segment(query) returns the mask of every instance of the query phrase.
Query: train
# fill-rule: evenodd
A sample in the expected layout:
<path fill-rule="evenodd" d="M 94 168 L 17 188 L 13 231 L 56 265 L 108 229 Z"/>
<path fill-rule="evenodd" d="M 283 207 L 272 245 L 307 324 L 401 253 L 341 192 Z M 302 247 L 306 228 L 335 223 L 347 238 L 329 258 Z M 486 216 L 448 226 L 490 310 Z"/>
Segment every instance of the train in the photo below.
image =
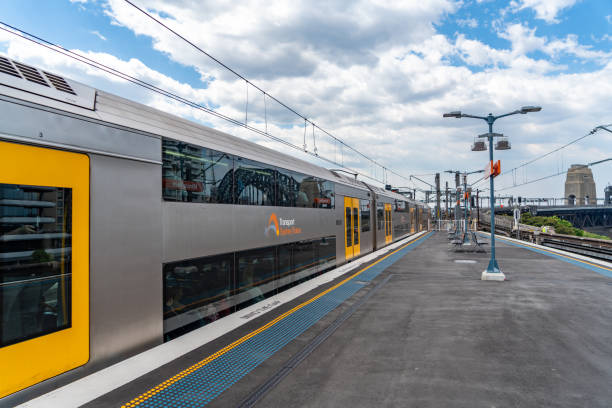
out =
<path fill-rule="evenodd" d="M 99 369 L 210 323 L 428 227 L 429 207 L 395 192 L 373 186 L 341 172 L 330 170 L 214 129 L 129 100 L 30 65 L 0 55 L 0 399 L 22 397 Z"/>

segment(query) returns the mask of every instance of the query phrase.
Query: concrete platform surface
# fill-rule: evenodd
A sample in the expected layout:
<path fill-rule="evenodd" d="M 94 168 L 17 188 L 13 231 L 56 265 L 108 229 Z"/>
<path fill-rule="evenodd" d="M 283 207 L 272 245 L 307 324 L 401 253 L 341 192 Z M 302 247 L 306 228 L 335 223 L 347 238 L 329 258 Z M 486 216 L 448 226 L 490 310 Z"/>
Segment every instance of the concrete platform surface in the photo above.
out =
<path fill-rule="evenodd" d="M 287 375 L 256 403 L 264 407 L 612 407 L 612 279 L 575 264 L 500 242 L 497 247 L 498 263 L 510 280 L 503 282 L 480 281 L 480 277 L 488 262 L 489 253 L 458 253 L 449 250 L 446 233 L 434 233 L 419 246 L 406 254 L 348 299 L 213 400 L 208 406 L 217 407 L 238 406 L 257 389 L 281 370 Z M 275 318 L 282 310 L 267 314 L 243 329 L 189 354 L 184 358 L 93 402 L 87 406 L 119 406 L 246 333 Z M 338 328 L 295 367 L 288 368 L 286 363 L 341 316 L 362 300 L 356 310 Z"/>

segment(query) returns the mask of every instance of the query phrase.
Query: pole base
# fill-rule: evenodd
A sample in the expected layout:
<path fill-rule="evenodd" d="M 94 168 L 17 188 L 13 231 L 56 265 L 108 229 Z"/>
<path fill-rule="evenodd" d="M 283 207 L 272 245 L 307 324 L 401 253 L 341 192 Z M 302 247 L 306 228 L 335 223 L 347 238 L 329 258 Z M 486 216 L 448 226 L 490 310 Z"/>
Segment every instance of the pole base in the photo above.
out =
<path fill-rule="evenodd" d="M 502 272 L 496 273 L 490 273 L 487 271 L 483 271 L 481 276 L 481 280 L 492 281 L 505 281 L 506 277 L 505 274 L 501 273 Z"/>
<path fill-rule="evenodd" d="M 498 281 L 505 281 L 506 277 L 501 271 L 498 265 L 496 260 L 491 259 L 487 268 L 481 275 L 481 280 Z"/>

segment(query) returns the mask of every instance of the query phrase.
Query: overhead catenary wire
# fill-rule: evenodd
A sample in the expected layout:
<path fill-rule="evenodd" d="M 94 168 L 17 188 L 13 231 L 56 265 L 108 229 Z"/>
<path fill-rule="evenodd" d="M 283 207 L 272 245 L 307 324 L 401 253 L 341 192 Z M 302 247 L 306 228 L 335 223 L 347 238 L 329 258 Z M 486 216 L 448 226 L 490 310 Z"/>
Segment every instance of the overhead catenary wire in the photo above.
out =
<path fill-rule="evenodd" d="M 530 184 L 541 181 L 558 176 L 566 174 L 570 169 L 566 170 L 560 171 L 556 173 L 536 179 L 524 182 L 520 184 L 504 187 L 496 188 L 495 191 L 500 191 L 507 190 L 521 186 Z M 584 165 L 584 167 L 591 167 L 608 161 L 612 161 L 612 157 L 600 160 Z M 486 190 L 488 189 L 483 189 Z"/>
<path fill-rule="evenodd" d="M 73 59 L 89 66 L 95 68 L 122 79 L 179 102 L 187 105 L 195 109 L 201 110 L 223 120 L 244 128 L 295 149 L 334 165 L 339 165 L 354 172 L 367 179 L 380 183 L 381 181 L 364 173 L 344 165 L 313 152 L 306 151 L 300 147 L 279 137 L 261 130 L 209 108 L 203 105 L 180 96 L 169 91 L 108 66 L 93 59 L 67 49 L 26 31 L 20 29 L 4 22 L 0 20 L 0 29 L 28 41 Z M 353 150 L 354 149 L 338 139 L 341 144 Z M 307 122 L 315 126 L 313 122 L 306 120 Z M 375 162 L 378 166 L 383 166 Z M 406 177 L 399 175 L 401 177 L 407 179 Z"/>
<path fill-rule="evenodd" d="M 546 153 L 536 157 L 530 160 L 510 169 L 503 172 L 499 175 L 502 176 L 512 172 L 514 178 L 516 178 L 516 171 L 529 165 L 554 153 L 558 152 L 567 147 L 594 134 L 599 130 L 602 129 L 612 133 L 607 127 L 612 125 L 601 125 L 594 128 L 590 131 L 584 135 L 577 138 L 565 144 Z M 561 171 L 553 175 L 545 177 L 548 178 L 565 173 L 565 171 Z M 516 187 L 531 183 L 522 183 L 517 185 L 515 181 L 513 187 Z M 474 183 L 474 184 L 478 184 L 485 180 L 484 178 Z M 563 162 L 560 168 L 564 167 Z M 523 173 L 524 177 L 526 177 L 526 173 Z M 488 191 L 488 188 L 483 189 Z"/>
<path fill-rule="evenodd" d="M 143 14 L 147 17 L 167 30 L 216 63 L 236 76 L 262 93 L 266 93 L 263 89 L 256 85 L 247 78 L 236 71 L 182 35 L 142 8 L 138 6 L 133 2 L 129 0 L 123 0 L 128 4 Z M 321 132 L 354 152 L 365 159 L 372 162 L 381 167 L 386 167 L 376 161 L 332 134 L 314 123 L 305 116 L 289 106 L 275 97 L 267 93 L 269 98 L 273 100 L 297 116 L 311 123 L 314 131 L 314 127 L 318 128 Z M 388 168 L 387 171 L 405 180 L 409 180 L 408 178 Z M 315 156 L 320 157 L 317 153 Z"/>
<path fill-rule="evenodd" d="M 542 155 L 538 156 L 511 169 L 505 171 L 500 174 L 504 175 L 508 173 L 519 169 L 535 162 L 550 155 L 563 149 L 571 145 L 576 143 L 581 140 L 596 133 L 600 128 L 603 128 L 603 126 L 598 126 L 589 132 L 584 135 L 573 140 L 569 142 L 564 145 L 550 151 Z"/>

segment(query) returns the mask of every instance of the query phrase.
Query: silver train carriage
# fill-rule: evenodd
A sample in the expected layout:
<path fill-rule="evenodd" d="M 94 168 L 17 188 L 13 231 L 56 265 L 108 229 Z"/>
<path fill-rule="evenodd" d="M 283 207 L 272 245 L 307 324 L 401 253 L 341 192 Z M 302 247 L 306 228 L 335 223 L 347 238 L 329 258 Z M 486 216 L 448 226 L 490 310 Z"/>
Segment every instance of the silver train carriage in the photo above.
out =
<path fill-rule="evenodd" d="M 0 397 L 37 394 L 202 326 L 427 227 L 428 212 L 423 205 L 396 194 L 247 141 L 0 56 Z"/>

